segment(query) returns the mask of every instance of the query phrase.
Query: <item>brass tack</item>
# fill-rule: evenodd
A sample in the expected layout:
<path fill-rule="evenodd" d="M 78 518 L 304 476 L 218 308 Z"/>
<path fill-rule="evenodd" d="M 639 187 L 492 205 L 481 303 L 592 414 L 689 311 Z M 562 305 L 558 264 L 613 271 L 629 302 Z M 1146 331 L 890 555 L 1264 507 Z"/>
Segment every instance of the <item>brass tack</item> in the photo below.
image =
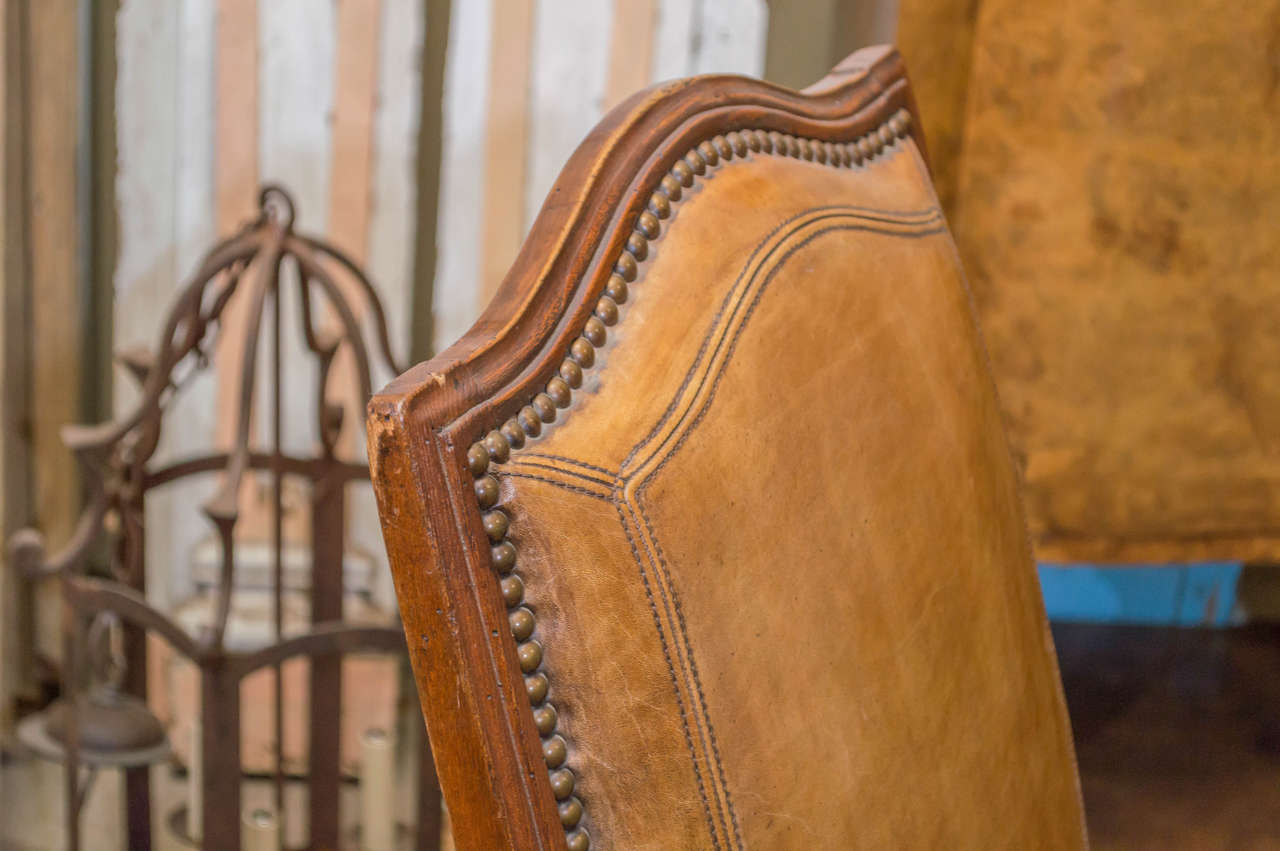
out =
<path fill-rule="evenodd" d="M 775 131 L 769 131 L 768 135 L 769 145 L 769 150 L 778 155 L 786 155 L 787 151 L 786 143 L 782 133 Z"/>
<path fill-rule="evenodd" d="M 844 156 L 842 147 L 837 144 L 827 144 L 829 162 L 834 166 L 839 167 L 845 165 L 846 161 Z"/>
<path fill-rule="evenodd" d="M 588 833 L 582 828 L 571 833 L 566 836 L 567 851 L 589 851 L 590 847 L 590 839 Z"/>
<path fill-rule="evenodd" d="M 476 479 L 474 485 L 478 503 L 482 509 L 488 509 L 497 503 L 499 492 L 498 481 L 491 475 L 485 475 Z"/>
<path fill-rule="evenodd" d="M 671 208 L 669 199 L 663 194 L 659 192 L 656 192 L 651 195 L 648 205 L 648 209 L 656 216 L 660 219 L 666 219 L 670 214 Z"/>
<path fill-rule="evenodd" d="M 530 406 L 544 423 L 551 423 L 555 421 L 556 415 L 556 403 L 545 393 L 539 393 L 534 398 Z"/>
<path fill-rule="evenodd" d="M 888 124 L 891 130 L 896 136 L 901 136 L 905 135 L 905 123 L 902 117 L 902 110 L 890 117 Z"/>
<path fill-rule="evenodd" d="M 701 175 L 706 172 L 707 164 L 701 155 L 697 150 L 693 150 L 685 154 L 684 160 L 696 175 Z"/>
<path fill-rule="evenodd" d="M 531 636 L 536 625 L 535 617 L 528 608 L 520 607 L 509 613 L 508 618 L 513 637 L 518 641 L 525 641 Z"/>
<path fill-rule="evenodd" d="M 859 165 L 863 162 L 864 158 L 855 141 L 845 145 L 845 156 L 848 162 L 853 165 Z"/>
<path fill-rule="evenodd" d="M 660 223 L 657 217 L 647 210 L 640 213 L 638 218 L 637 229 L 649 240 L 655 239 L 659 236 L 660 230 Z"/>
<path fill-rule="evenodd" d="M 570 386 L 565 379 L 557 375 L 549 380 L 547 386 L 546 393 L 552 400 L 558 408 L 567 408 L 571 401 L 571 390 Z"/>
<path fill-rule="evenodd" d="M 630 254 L 624 251 L 619 256 L 615 264 L 614 271 L 621 275 L 628 282 L 634 281 L 638 271 L 638 265 L 635 258 Z"/>
<path fill-rule="evenodd" d="M 606 295 L 601 297 L 598 301 L 595 310 L 595 316 L 599 318 L 602 323 L 607 326 L 612 326 L 617 323 L 619 316 L 617 304 L 610 298 Z"/>
<path fill-rule="evenodd" d="M 517 646 L 517 654 L 522 671 L 527 674 L 533 673 L 538 668 L 542 661 L 543 653 L 541 644 L 533 639 Z"/>
<path fill-rule="evenodd" d="M 626 281 L 620 276 L 612 274 L 605 288 L 605 294 L 618 304 L 622 304 L 626 302 L 628 295 L 628 289 Z"/>
<path fill-rule="evenodd" d="M 680 183 L 672 175 L 668 174 L 661 177 L 659 191 L 666 196 L 670 201 L 678 201 L 682 195 L 682 189 Z"/>
<path fill-rule="evenodd" d="M 488 433 L 484 439 L 485 446 L 489 452 L 491 460 L 497 463 L 504 463 L 508 460 L 510 448 L 510 444 L 504 435 L 500 431 L 494 430 Z"/>
<path fill-rule="evenodd" d="M 573 773 L 570 769 L 565 768 L 551 772 L 549 777 L 554 795 L 559 801 L 569 797 L 573 792 L 575 784 L 575 777 Z M 535 720 L 537 716 L 535 712 Z"/>
<path fill-rule="evenodd" d="M 912 122 L 912 115 L 907 109 L 900 109 L 896 116 L 900 120 L 901 126 L 901 133 L 905 135 L 908 132 Z"/>
<path fill-rule="evenodd" d="M 526 691 L 532 705 L 537 706 L 543 703 L 546 698 L 549 688 L 549 683 L 544 673 L 537 673 L 525 677 L 525 681 Z"/>
<path fill-rule="evenodd" d="M 719 162 L 720 158 L 714 146 L 709 141 L 704 141 L 697 146 L 697 151 L 709 166 L 715 166 Z"/>
<path fill-rule="evenodd" d="M 554 732 L 558 722 L 558 714 L 553 705 L 549 703 L 545 703 L 533 710 L 535 725 L 541 736 L 547 736 Z M 553 775 L 553 789 L 556 780 Z"/>
<path fill-rule="evenodd" d="M 762 134 L 758 131 L 752 130 L 747 130 L 742 133 L 746 145 L 749 150 L 757 152 L 762 149 L 761 138 Z"/>
<path fill-rule="evenodd" d="M 732 159 L 735 154 L 732 147 L 724 136 L 718 135 L 711 140 L 712 146 L 721 159 L 728 161 Z"/>
<path fill-rule="evenodd" d="M 814 158 L 813 148 L 808 139 L 800 138 L 796 140 L 796 147 L 798 151 L 798 156 L 803 159 L 811 162 Z"/>
<path fill-rule="evenodd" d="M 570 355 L 583 369 L 591 367 L 594 362 L 594 349 L 589 341 L 579 337 L 571 344 L 570 351 Z"/>
<path fill-rule="evenodd" d="M 819 142 L 812 142 L 812 157 L 814 161 L 822 164 L 826 164 L 829 158 L 829 143 Z"/>
<path fill-rule="evenodd" d="M 575 389 L 581 386 L 583 378 L 582 368 L 574 361 L 570 359 L 565 359 L 562 363 L 559 370 L 560 377 L 564 379 L 568 386 Z"/>
<path fill-rule="evenodd" d="M 580 822 L 583 812 L 581 802 L 575 797 L 571 797 L 566 800 L 560 802 L 558 806 L 559 813 L 562 825 L 567 829 L 573 828 Z"/>
<path fill-rule="evenodd" d="M 488 537 L 495 542 L 502 540 L 506 533 L 509 527 L 509 519 L 506 514 L 499 510 L 484 513 L 482 520 L 483 526 Z"/>
<path fill-rule="evenodd" d="M 752 134 L 756 140 L 760 151 L 767 153 L 771 152 L 772 148 L 772 143 L 767 133 L 763 130 L 757 129 Z"/>
<path fill-rule="evenodd" d="M 626 249 L 637 261 L 642 261 L 648 256 L 648 244 L 644 235 L 637 232 L 632 232 L 628 237 Z"/>
<path fill-rule="evenodd" d="M 603 322 L 598 317 L 592 316 L 586 320 L 583 336 L 596 347 L 603 346 L 606 340 L 607 331 Z"/>
<path fill-rule="evenodd" d="M 864 159 L 869 159 L 874 155 L 875 151 L 871 141 L 866 135 L 857 140 L 857 149 Z"/>
<path fill-rule="evenodd" d="M 503 597 L 504 601 L 508 608 L 512 608 L 519 605 L 523 601 L 524 595 L 524 586 L 520 577 L 513 573 L 503 577 L 500 583 L 500 590 Z"/>
<path fill-rule="evenodd" d="M 516 551 L 513 544 L 508 541 L 504 541 L 494 545 L 491 549 L 491 563 L 496 570 L 503 573 L 508 572 L 514 566 L 516 555 Z"/>
<path fill-rule="evenodd" d="M 732 131 L 725 137 L 736 156 L 745 156 L 748 149 L 748 145 L 742 134 L 737 131 Z"/>
<path fill-rule="evenodd" d="M 784 134 L 784 140 L 786 141 L 787 151 L 788 155 L 794 158 L 799 158 L 801 154 L 799 140 L 791 134 Z"/>
<path fill-rule="evenodd" d="M 896 138 L 896 134 L 887 123 L 879 128 L 879 136 L 884 145 L 887 146 L 892 145 Z"/>
<path fill-rule="evenodd" d="M 671 169 L 671 174 L 682 186 L 687 187 L 692 186 L 695 176 L 692 168 L 684 160 L 678 160 L 673 165 Z"/>
<path fill-rule="evenodd" d="M 500 430 L 502 434 L 507 440 L 510 448 L 517 449 L 523 446 L 525 442 L 525 436 L 523 431 L 514 417 L 503 424 Z"/>
<path fill-rule="evenodd" d="M 549 768 L 559 768 L 565 761 L 567 757 L 567 745 L 563 737 L 557 734 L 543 740 L 542 745 L 544 760 Z"/>
<path fill-rule="evenodd" d="M 518 422 L 523 431 L 531 437 L 537 437 L 541 432 L 541 419 L 535 409 L 531 406 L 524 406 L 517 415 Z"/>
<path fill-rule="evenodd" d="M 475 476 L 479 476 L 484 474 L 488 468 L 490 459 L 488 449 L 481 443 L 475 443 L 470 446 L 467 453 L 467 461 L 470 472 Z"/>

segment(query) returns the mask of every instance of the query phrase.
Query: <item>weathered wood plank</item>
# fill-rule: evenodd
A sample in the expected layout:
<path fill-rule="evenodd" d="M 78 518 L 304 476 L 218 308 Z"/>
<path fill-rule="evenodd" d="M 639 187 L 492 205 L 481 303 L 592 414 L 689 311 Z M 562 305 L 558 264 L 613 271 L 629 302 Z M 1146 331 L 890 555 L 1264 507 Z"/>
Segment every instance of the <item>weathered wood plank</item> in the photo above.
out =
<path fill-rule="evenodd" d="M 382 0 L 381 28 L 377 47 L 378 73 L 373 135 L 372 195 L 366 267 L 388 310 L 389 331 L 394 352 L 404 361 L 409 350 L 410 318 L 413 305 L 413 276 L 416 161 L 422 77 L 419 71 L 423 58 L 424 18 L 421 0 Z M 348 489 L 349 537 L 353 548 L 372 554 L 379 565 L 373 580 L 373 597 L 384 609 L 395 610 L 395 600 L 371 488 L 361 485 Z M 377 388 L 393 377 L 375 358 L 373 384 Z M 354 423 L 363 430 L 363 406 L 352 414 Z M 363 435 L 354 448 L 361 459 L 365 451 Z"/>
<path fill-rule="evenodd" d="M 493 295 L 514 258 L 525 233 L 524 207 L 520 202 L 520 192 L 527 181 L 527 163 L 525 153 L 530 137 L 530 98 L 534 0 L 508 0 L 492 21 L 485 148 L 483 252 L 480 261 L 480 305 L 486 303 Z"/>
<path fill-rule="evenodd" d="M 33 455 L 34 519 L 55 548 L 69 537 L 79 505 L 79 470 L 60 438 L 61 427 L 79 421 L 82 362 L 80 271 L 81 249 L 76 219 L 77 67 L 78 60 L 76 1 L 50 0 L 26 5 L 28 31 L 24 46 L 28 64 L 28 232 L 32 343 L 31 362 L 33 395 L 30 413 Z M 37 649 L 53 658 L 59 658 L 59 608 L 55 593 L 46 585 L 39 594 Z"/>
<path fill-rule="evenodd" d="M 652 71 L 651 65 L 654 51 L 654 38 L 658 17 L 658 0 L 629 0 L 615 3 L 609 43 L 609 55 L 603 107 L 606 111 L 637 91 L 649 85 Z"/>
<path fill-rule="evenodd" d="M 389 310 L 389 330 L 395 352 L 403 358 L 408 350 L 412 296 L 416 150 L 419 130 L 422 79 L 420 69 L 430 60 L 423 55 L 424 19 L 421 0 L 383 0 L 380 42 L 377 47 L 378 73 L 373 145 L 372 201 L 369 227 L 367 267 Z M 393 377 L 382 372 L 375 376 L 375 386 Z"/>
<path fill-rule="evenodd" d="M 694 27 L 699 36 L 692 44 L 691 73 L 697 74 L 729 72 L 758 77 L 763 74 L 769 13 L 765 0 L 701 0 L 695 16 Z"/>
<path fill-rule="evenodd" d="M 485 101 L 489 78 L 491 39 L 491 4 L 482 0 L 454 4 L 450 20 L 450 33 L 445 72 L 444 131 L 442 148 L 438 230 L 438 263 L 433 296 L 435 349 L 443 348 L 461 336 L 477 314 L 480 303 L 478 281 L 479 260 L 485 247 L 483 239 L 483 193 L 476 191 L 485 179 L 485 150 L 487 135 L 487 112 Z M 522 190 L 513 187 L 513 203 L 520 203 Z"/>
<path fill-rule="evenodd" d="M 568 157 L 602 116 L 612 9 L 593 0 L 541 0 L 537 6 L 534 21 L 530 101 L 528 168 L 523 194 L 524 230 L 531 224 Z"/>
<path fill-rule="evenodd" d="M 22 52 L 23 20 L 21 0 L 0 0 L 0 535 L 5 539 L 30 521 L 29 491 L 31 483 L 29 433 L 29 346 L 26 229 L 26 171 L 24 65 Z M 0 569 L 0 735 L 9 732 L 14 698 L 30 687 L 32 620 L 30 587 L 5 563 Z"/>
<path fill-rule="evenodd" d="M 257 0 L 217 0 L 217 33 L 215 47 L 215 116 L 214 120 L 215 226 L 218 234 L 227 234 L 252 214 L 259 181 L 259 16 Z M 238 393 L 235 381 L 241 370 L 240 354 L 245 324 L 244 312 L 234 300 L 223 315 L 224 330 L 220 335 L 213 355 L 217 377 L 216 411 L 223 412 L 231 410 Z M 234 439 L 233 423 L 229 416 L 219 414 L 213 438 L 218 447 L 228 447 Z"/>

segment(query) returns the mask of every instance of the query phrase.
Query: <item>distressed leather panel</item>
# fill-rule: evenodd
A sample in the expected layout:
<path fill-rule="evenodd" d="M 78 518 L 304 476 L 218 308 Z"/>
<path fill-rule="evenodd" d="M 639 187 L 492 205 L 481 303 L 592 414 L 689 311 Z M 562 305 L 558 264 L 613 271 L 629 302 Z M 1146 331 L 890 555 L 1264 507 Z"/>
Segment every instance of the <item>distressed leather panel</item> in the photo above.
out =
<path fill-rule="evenodd" d="M 1016 482 L 961 273 L 918 153 L 910 141 L 856 171 L 755 154 L 720 167 L 681 202 L 655 242 L 597 364 L 558 421 L 496 469 L 551 688 L 595 848 L 1081 847 L 1085 841 L 1069 728 L 1019 508 Z"/>

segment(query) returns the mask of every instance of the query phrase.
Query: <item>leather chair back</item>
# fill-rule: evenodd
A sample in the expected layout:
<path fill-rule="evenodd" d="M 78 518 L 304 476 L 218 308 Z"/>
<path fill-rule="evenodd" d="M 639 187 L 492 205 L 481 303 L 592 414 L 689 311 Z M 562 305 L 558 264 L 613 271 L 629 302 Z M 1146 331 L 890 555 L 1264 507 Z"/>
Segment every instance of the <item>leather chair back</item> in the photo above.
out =
<path fill-rule="evenodd" d="M 805 94 L 735 77 L 706 77 L 646 90 L 609 114 L 568 163 L 495 302 L 460 343 L 393 382 L 370 406 L 370 458 L 404 621 L 444 793 L 460 848 L 1079 848 L 1086 840 L 1070 731 L 1019 502 L 1018 487 L 966 284 L 932 187 L 904 70 L 896 52 L 878 47 L 856 53 Z"/>

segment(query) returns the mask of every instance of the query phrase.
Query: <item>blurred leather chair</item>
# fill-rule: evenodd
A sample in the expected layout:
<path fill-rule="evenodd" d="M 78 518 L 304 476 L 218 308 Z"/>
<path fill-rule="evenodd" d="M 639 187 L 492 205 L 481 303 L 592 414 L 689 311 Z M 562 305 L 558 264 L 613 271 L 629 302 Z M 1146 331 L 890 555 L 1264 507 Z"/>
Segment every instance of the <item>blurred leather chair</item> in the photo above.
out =
<path fill-rule="evenodd" d="M 932 188 L 904 69 L 894 50 L 860 50 L 803 94 L 728 75 L 680 81 L 640 93 L 610 113 L 570 159 L 496 299 L 461 342 L 395 380 L 370 404 L 370 456 L 388 550 L 444 794 L 460 848 L 1073 848 L 1086 843 L 1070 730 L 1019 503 L 1018 490 L 965 281 Z"/>

